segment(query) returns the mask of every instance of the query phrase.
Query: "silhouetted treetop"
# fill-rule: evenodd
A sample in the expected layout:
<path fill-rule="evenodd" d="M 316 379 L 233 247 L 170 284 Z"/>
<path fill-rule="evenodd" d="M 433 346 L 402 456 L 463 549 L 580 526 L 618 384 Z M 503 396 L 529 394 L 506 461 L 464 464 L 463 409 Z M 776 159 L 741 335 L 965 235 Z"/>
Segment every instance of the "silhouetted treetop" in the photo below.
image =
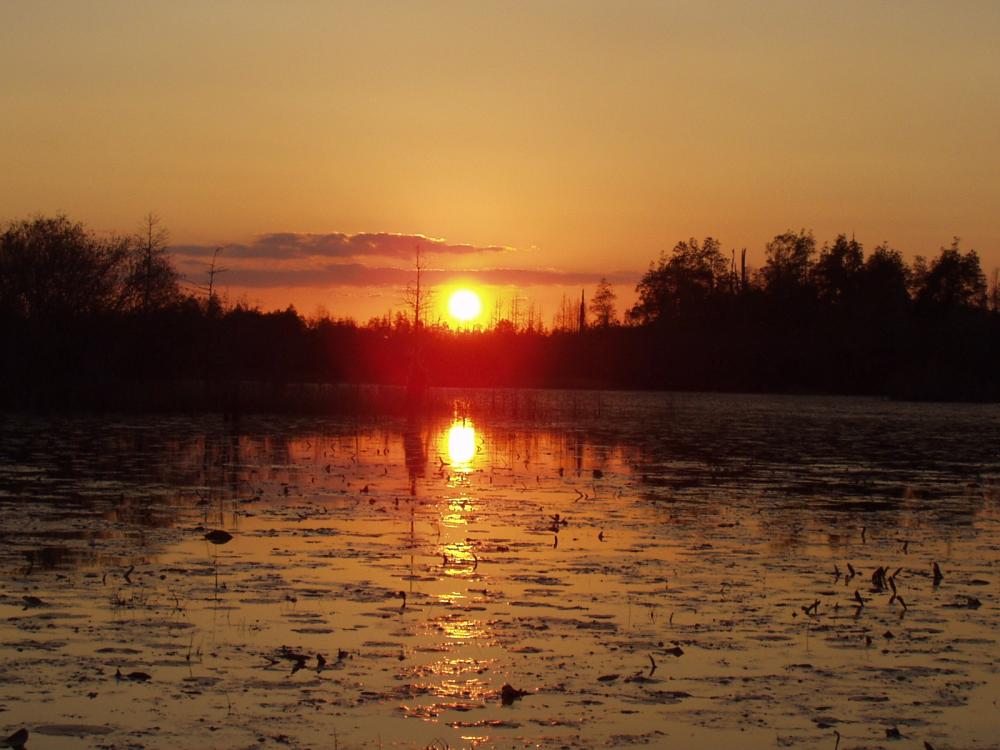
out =
<path fill-rule="evenodd" d="M 589 311 L 594 320 L 595 327 L 607 328 L 616 323 L 616 313 L 615 304 L 617 296 L 607 278 L 602 278 L 596 288 L 589 305 Z"/>
<path fill-rule="evenodd" d="M 865 308 L 867 312 L 877 320 L 879 315 L 890 315 L 897 316 L 905 313 L 910 301 L 908 289 L 910 274 L 900 252 L 884 244 L 876 247 L 865 261 L 860 277 L 858 300 Z"/>
<path fill-rule="evenodd" d="M 719 241 L 708 236 L 701 244 L 694 238 L 676 243 L 669 256 L 664 252 L 643 276 L 636 288 L 640 297 L 629 313 L 629 319 L 639 324 L 696 313 L 712 295 L 732 289 L 729 265 L 722 253 Z"/>
<path fill-rule="evenodd" d="M 812 270 L 812 274 L 818 299 L 829 304 L 837 304 L 842 303 L 856 296 L 860 286 L 864 262 L 863 248 L 859 242 L 842 234 L 837 237 L 832 245 L 825 245 L 821 251 L 820 256 Z"/>
<path fill-rule="evenodd" d="M 791 230 L 775 236 L 766 246 L 765 252 L 766 262 L 760 273 L 763 288 L 771 294 L 794 294 L 799 292 L 805 287 L 809 285 L 816 244 L 812 232 L 803 229 L 797 234 Z"/>
<path fill-rule="evenodd" d="M 126 309 L 144 312 L 149 312 L 176 304 L 180 299 L 179 276 L 167 253 L 168 232 L 161 226 L 160 219 L 154 214 L 148 213 L 137 233 L 128 239 L 129 251 L 126 275 L 122 286 L 123 300 Z"/>
<path fill-rule="evenodd" d="M 88 232 L 81 223 L 75 223 L 62 215 L 54 217 L 40 217 L 12 222 L 0 238 L 0 308 L 21 317 L 53 319 L 115 310 L 121 307 L 122 280 L 129 253 L 129 243 L 122 239 L 98 239 Z"/>
<path fill-rule="evenodd" d="M 962 254 L 957 236 L 950 247 L 941 249 L 940 255 L 926 269 L 922 267 L 917 273 L 919 285 L 916 294 L 916 301 L 920 304 L 931 304 L 947 308 L 966 307 L 985 307 L 987 300 L 987 285 L 985 275 L 982 271 L 978 255 L 974 249 Z"/>
<path fill-rule="evenodd" d="M 11 222 L 0 238 L 0 307 L 6 314 L 24 318 L 55 320 L 87 315 L 158 309 L 178 302 L 181 297 L 178 285 L 178 275 L 165 251 L 165 234 L 156 233 L 152 217 L 148 233 L 141 237 L 99 237 L 90 232 L 80 223 L 59 215 L 54 217 L 39 217 Z"/>

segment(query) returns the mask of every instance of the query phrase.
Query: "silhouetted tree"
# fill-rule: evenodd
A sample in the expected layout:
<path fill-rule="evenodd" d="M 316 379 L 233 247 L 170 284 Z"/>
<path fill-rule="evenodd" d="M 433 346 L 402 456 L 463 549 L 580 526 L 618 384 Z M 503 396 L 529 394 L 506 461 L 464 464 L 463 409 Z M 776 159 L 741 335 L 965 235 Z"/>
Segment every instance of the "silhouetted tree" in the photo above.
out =
<path fill-rule="evenodd" d="M 130 252 L 129 242 L 120 238 L 100 239 L 89 233 L 81 223 L 74 223 L 62 214 L 54 217 L 40 217 L 12 222 L 0 238 L 0 309 L 19 317 L 50 320 L 112 311 L 121 308 L 123 280 Z"/>
<path fill-rule="evenodd" d="M 979 258 L 975 250 L 969 250 L 966 254 L 961 252 L 959 238 L 956 237 L 949 248 L 941 248 L 940 255 L 930 265 L 925 272 L 915 271 L 914 275 L 920 277 L 920 287 L 917 291 L 917 302 L 924 305 L 931 304 L 946 308 L 967 307 L 986 307 L 987 296 L 986 278 L 981 269 Z"/>
<path fill-rule="evenodd" d="M 123 304 L 126 309 L 147 313 L 177 303 L 181 297 L 178 274 L 167 253 L 168 231 L 161 226 L 160 218 L 150 212 L 144 219 L 141 229 L 131 239 L 129 267 L 123 286 Z"/>
<path fill-rule="evenodd" d="M 602 328 L 608 328 L 616 322 L 616 313 L 615 304 L 617 297 L 611 285 L 606 278 L 601 278 L 590 301 L 589 309 L 596 326 Z"/>
<path fill-rule="evenodd" d="M 729 266 L 721 251 L 721 244 L 713 237 L 707 237 L 700 245 L 695 238 L 679 242 L 669 256 L 664 252 L 643 276 L 636 288 L 640 298 L 629 313 L 630 320 L 640 323 L 648 323 L 663 319 L 682 316 L 702 308 L 711 296 L 726 289 Z"/>
<path fill-rule="evenodd" d="M 769 294 L 783 295 L 798 294 L 809 284 L 812 267 L 812 259 L 815 252 L 815 240 L 812 233 L 803 229 L 797 234 L 790 230 L 776 236 L 767 244 L 765 253 L 766 259 L 765 266 L 759 271 L 763 286 Z"/>
<path fill-rule="evenodd" d="M 863 248 L 859 242 L 842 234 L 837 236 L 833 244 L 824 246 L 816 263 L 812 269 L 812 275 L 816 289 L 818 300 L 828 304 L 842 304 L 855 296 L 858 290 L 864 265 Z"/>
<path fill-rule="evenodd" d="M 909 292 L 910 274 L 900 252 L 885 244 L 881 244 L 875 249 L 865 262 L 861 278 L 861 296 L 868 308 L 903 311 L 909 302 Z"/>
<path fill-rule="evenodd" d="M 426 263 L 422 257 L 420 245 L 418 243 L 415 249 L 415 281 L 407 285 L 403 294 L 403 303 L 411 312 L 414 328 L 420 330 L 425 324 L 425 318 L 433 298 L 433 291 L 429 289 L 423 281 L 423 274 L 426 269 Z"/>
<path fill-rule="evenodd" d="M 924 287 L 929 269 L 929 265 L 925 256 L 917 254 L 914 258 L 909 267 L 907 275 L 908 285 L 908 293 L 911 300 L 916 300 Z"/>

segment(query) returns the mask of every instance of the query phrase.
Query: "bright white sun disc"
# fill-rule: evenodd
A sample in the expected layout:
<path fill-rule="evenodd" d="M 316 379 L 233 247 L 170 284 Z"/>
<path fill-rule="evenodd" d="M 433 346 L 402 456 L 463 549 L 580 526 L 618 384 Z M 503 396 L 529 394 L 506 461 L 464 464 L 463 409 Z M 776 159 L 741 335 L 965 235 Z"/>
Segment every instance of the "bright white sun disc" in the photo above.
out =
<path fill-rule="evenodd" d="M 482 309 L 480 298 L 475 292 L 466 289 L 462 289 L 454 292 L 449 299 L 449 313 L 457 320 L 464 322 L 472 320 L 478 317 Z"/>

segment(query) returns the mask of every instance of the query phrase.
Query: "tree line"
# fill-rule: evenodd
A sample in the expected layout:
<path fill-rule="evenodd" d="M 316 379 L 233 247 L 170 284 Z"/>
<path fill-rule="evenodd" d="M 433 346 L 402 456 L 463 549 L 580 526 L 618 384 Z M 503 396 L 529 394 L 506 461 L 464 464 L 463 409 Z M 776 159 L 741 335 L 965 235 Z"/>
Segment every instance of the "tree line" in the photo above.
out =
<path fill-rule="evenodd" d="M 1000 292 L 995 271 L 989 284 L 977 254 L 955 241 L 933 258 L 905 262 L 901 252 L 883 243 L 868 254 L 857 240 L 842 234 L 820 247 L 810 231 L 780 233 L 766 245 L 763 265 L 754 270 L 746 263 L 746 252 L 726 254 L 716 238 L 683 240 L 654 260 L 637 284 L 637 302 L 618 319 L 612 286 L 602 281 L 587 302 L 571 303 L 554 329 L 498 318 L 489 330 L 452 331 L 403 313 L 362 324 L 325 315 L 306 319 L 293 308 L 269 313 L 243 304 L 225 305 L 214 291 L 186 293 L 168 252 L 166 234 L 152 214 L 136 234 L 101 237 L 63 215 L 11 221 L 0 236 L 0 382 L 4 407 L 54 408 L 95 403 L 113 409 L 115 389 L 140 385 L 153 394 L 166 383 L 198 382 L 221 390 L 234 383 L 406 383 L 416 365 L 424 368 L 430 384 L 494 387 L 599 387 L 870 394 L 907 398 L 994 400 L 1000 397 Z"/>

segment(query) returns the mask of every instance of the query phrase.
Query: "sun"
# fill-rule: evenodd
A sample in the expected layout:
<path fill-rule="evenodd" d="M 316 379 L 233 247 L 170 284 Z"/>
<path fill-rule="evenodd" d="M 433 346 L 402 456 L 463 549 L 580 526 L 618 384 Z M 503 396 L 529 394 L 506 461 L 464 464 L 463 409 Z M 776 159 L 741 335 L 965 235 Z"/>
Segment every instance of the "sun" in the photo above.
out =
<path fill-rule="evenodd" d="M 448 304 L 448 309 L 451 316 L 460 322 L 464 323 L 469 322 L 475 319 L 480 315 L 482 308 L 481 301 L 477 293 L 468 289 L 459 289 L 451 294 Z"/>

